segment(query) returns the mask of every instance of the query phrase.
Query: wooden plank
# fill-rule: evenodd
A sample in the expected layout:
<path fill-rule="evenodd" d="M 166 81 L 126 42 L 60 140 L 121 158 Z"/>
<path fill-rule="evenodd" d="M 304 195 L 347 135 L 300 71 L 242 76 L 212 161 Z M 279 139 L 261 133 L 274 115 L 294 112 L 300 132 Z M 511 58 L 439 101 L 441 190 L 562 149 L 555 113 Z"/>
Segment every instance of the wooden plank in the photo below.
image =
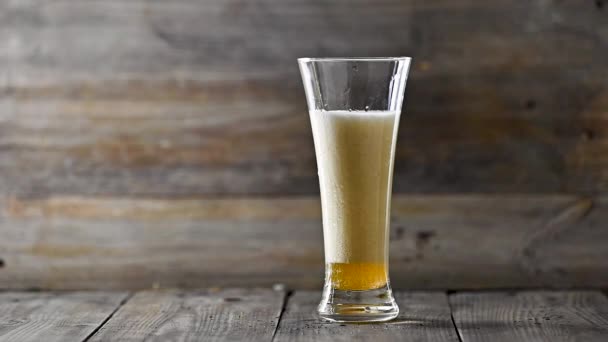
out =
<path fill-rule="evenodd" d="M 119 306 L 128 295 L 124 292 L 59 292 L 55 293 L 41 292 L 1 292 L 0 297 L 0 341 L 7 342 L 18 341 L 22 342 L 33 341 L 63 342 L 68 341 L 83 341 L 99 327 Z"/>
<path fill-rule="evenodd" d="M 316 316 L 316 309 L 321 297 L 320 292 L 297 291 L 289 300 L 279 325 L 275 341 L 396 341 L 400 340 L 411 341 L 450 341 L 457 342 L 458 338 L 452 322 L 447 297 L 444 293 L 434 292 L 396 293 L 396 298 L 401 311 L 400 315 L 394 320 L 386 323 L 368 324 L 342 324 L 325 322 Z"/>
<path fill-rule="evenodd" d="M 127 342 L 148 341 L 270 341 L 278 321 L 283 306 L 284 292 L 258 289 L 248 290 L 234 289 L 222 290 L 209 290 L 188 292 L 180 291 L 151 291 L 138 293 L 107 322 L 90 341 L 123 341 Z"/>
<path fill-rule="evenodd" d="M 595 291 L 576 291 L 558 292 L 538 291 L 534 292 L 504 293 L 469 293 L 457 294 L 450 296 L 453 317 L 461 338 L 463 342 L 484 341 L 545 341 L 549 342 L 570 341 L 605 341 L 608 334 L 608 299 L 599 292 Z"/>
<path fill-rule="evenodd" d="M 408 88 L 406 111 L 399 134 L 394 185 L 397 192 L 435 193 L 484 192 L 596 193 L 608 190 L 608 58 L 608 21 L 603 10 L 581 0 L 516 2 L 504 0 L 485 2 L 458 0 L 427 1 L 373 0 L 318 2 L 303 0 L 154 1 L 134 0 L 75 4 L 67 2 L 0 1 L 0 69 L 0 192 L 28 196 L 65 195 L 130 196 L 267 195 L 312 194 L 318 190 L 311 132 L 295 58 L 302 56 L 370 55 L 412 55 L 416 58 Z"/>
<path fill-rule="evenodd" d="M 323 250 L 320 205 L 317 197 L 153 200 L 105 198 L 52 197 L 47 199 L 6 199 L 0 206 L 0 288 L 89 289 L 136 289 L 158 287 L 260 286 L 283 283 L 292 288 L 320 289 L 323 281 Z M 469 196 L 400 196 L 393 200 L 390 260 L 391 281 L 396 288 L 416 288 L 601 287 L 608 287 L 608 232 L 605 228 L 608 220 L 608 201 L 605 197 L 581 198 L 570 196 L 483 195 Z"/>

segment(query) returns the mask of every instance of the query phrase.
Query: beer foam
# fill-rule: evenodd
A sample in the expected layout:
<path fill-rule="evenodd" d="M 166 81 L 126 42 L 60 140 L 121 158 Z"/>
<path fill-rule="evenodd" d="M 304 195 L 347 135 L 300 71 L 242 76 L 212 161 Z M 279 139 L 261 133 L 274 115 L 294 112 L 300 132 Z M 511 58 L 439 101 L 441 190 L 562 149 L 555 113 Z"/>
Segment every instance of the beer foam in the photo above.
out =
<path fill-rule="evenodd" d="M 385 263 L 387 258 L 390 209 L 390 199 L 396 130 L 398 123 L 398 113 L 393 111 L 311 111 L 310 114 L 313 131 L 322 201 L 325 256 L 327 263 Z"/>

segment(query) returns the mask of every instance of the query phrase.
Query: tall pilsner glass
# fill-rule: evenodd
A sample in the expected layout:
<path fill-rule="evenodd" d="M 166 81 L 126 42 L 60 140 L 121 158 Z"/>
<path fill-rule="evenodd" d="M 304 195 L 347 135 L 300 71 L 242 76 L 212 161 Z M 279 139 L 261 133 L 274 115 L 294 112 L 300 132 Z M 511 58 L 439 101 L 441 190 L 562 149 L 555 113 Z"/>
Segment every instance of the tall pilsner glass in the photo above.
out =
<path fill-rule="evenodd" d="M 298 60 L 306 95 L 313 132 L 321 194 L 326 270 L 325 283 L 321 302 L 318 307 L 318 312 L 322 318 L 332 321 L 347 322 L 389 321 L 398 315 L 399 309 L 393 297 L 389 282 L 388 269 L 390 208 L 395 145 L 407 76 L 411 59 L 407 57 L 390 58 L 302 58 Z"/>

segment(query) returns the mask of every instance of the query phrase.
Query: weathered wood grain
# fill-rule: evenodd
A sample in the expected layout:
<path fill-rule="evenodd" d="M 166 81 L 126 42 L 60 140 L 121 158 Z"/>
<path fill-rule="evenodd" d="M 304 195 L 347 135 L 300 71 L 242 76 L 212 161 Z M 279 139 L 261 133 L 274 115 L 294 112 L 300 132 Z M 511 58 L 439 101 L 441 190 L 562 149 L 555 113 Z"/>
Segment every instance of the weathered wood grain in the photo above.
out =
<path fill-rule="evenodd" d="M 369 0 L 318 2 L 302 0 L 273 0 L 79 1 L 0 0 L 0 288 L 142 288 L 159 286 L 268 285 L 278 281 L 297 288 L 319 288 L 322 277 L 322 251 L 317 178 L 312 139 L 295 58 L 303 56 L 369 55 L 412 55 L 414 59 L 396 155 L 395 193 L 473 194 L 468 196 L 416 196 L 395 201 L 391 266 L 392 282 L 399 287 L 463 288 L 537 286 L 608 286 L 606 202 L 608 175 L 608 11 L 592 1 L 566 0 L 561 1 Z M 480 194 L 541 193 L 545 196 L 497 196 Z"/>
<path fill-rule="evenodd" d="M 209 290 L 185 292 L 181 291 L 151 291 L 138 293 L 125 305 L 92 337 L 90 341 L 123 341 L 127 342 L 146 341 L 267 341 L 271 340 L 283 306 L 284 292 L 268 290 L 246 290 L 232 289 L 226 290 Z"/>
<path fill-rule="evenodd" d="M 451 319 L 450 310 L 445 293 L 435 292 L 396 293 L 395 297 L 400 307 L 400 315 L 395 319 L 387 323 L 369 324 L 343 324 L 324 322 L 316 314 L 316 309 L 321 297 L 321 292 L 296 291 L 294 295 L 290 297 L 278 328 L 275 341 L 379 341 L 447 341 L 458 342 L 458 338 Z"/>
<path fill-rule="evenodd" d="M 126 298 L 127 294 L 123 292 L 50 292 L 2 292 L 0 296 L 0 341 L 7 342 L 19 341 L 24 342 L 30 341 L 35 342 L 41 341 L 50 342 L 83 341 L 99 327 L 119 306 L 121 302 Z"/>
<path fill-rule="evenodd" d="M 0 288 L 83 289 L 225 286 L 269 286 L 275 283 L 283 283 L 292 288 L 321 289 L 323 277 L 323 248 L 319 198 L 306 197 L 241 199 L 176 199 L 168 200 L 111 198 L 52 197 L 45 199 L 10 198 L 0 202 Z M 608 287 L 608 228 L 608 200 L 604 197 L 503 195 L 489 196 L 400 196 L 393 199 L 390 263 L 391 282 L 397 288 L 573 287 Z"/>
<path fill-rule="evenodd" d="M 542 291 L 538 292 L 502 293 L 469 293 L 457 294 L 450 296 L 453 317 L 461 338 L 463 342 L 486 341 L 545 341 L 549 342 L 570 341 L 605 341 L 608 334 L 608 299 L 599 292 L 589 291 L 549 292 Z"/>
<path fill-rule="evenodd" d="M 431 1 L 372 0 L 318 2 L 303 0 L 277 1 L 214 0 L 53 2 L 26 0 L 0 2 L 0 192 L 26 196 L 69 195 L 180 197 L 204 195 L 265 195 L 312 194 L 318 191 L 312 140 L 295 58 L 303 56 L 369 55 L 413 55 L 414 64 L 407 92 L 407 104 L 400 131 L 394 183 L 397 192 L 486 192 L 599 193 L 608 190 L 608 15 L 592 1 Z"/>

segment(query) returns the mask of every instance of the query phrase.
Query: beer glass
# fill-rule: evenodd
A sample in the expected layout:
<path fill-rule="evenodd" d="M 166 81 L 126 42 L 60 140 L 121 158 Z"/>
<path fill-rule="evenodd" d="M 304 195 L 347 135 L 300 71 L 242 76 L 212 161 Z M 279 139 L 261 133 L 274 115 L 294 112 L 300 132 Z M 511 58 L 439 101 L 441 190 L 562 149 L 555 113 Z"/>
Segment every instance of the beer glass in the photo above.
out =
<path fill-rule="evenodd" d="M 306 96 L 313 133 L 321 195 L 326 272 L 322 300 L 318 307 L 318 314 L 326 320 L 341 322 L 369 322 L 390 320 L 398 315 L 399 309 L 393 297 L 389 281 L 388 268 L 390 207 L 395 146 L 406 81 L 411 59 L 407 57 L 389 58 L 298 58 Z"/>

